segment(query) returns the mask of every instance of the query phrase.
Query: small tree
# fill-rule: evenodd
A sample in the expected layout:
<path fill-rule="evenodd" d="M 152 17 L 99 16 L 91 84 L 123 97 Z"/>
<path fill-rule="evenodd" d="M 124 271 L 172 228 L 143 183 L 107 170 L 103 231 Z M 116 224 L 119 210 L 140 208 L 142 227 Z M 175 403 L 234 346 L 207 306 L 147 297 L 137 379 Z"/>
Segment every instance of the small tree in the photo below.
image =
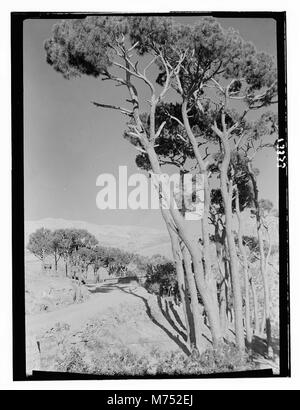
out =
<path fill-rule="evenodd" d="M 54 258 L 55 269 L 56 273 L 58 269 L 58 262 L 63 255 L 63 242 L 62 244 L 63 236 L 63 230 L 55 230 L 55 231 L 51 233 L 51 240 L 50 244 L 51 252 Z"/>
<path fill-rule="evenodd" d="M 44 267 L 45 259 L 48 256 L 52 253 L 51 243 L 52 237 L 51 231 L 49 229 L 41 228 L 35 231 L 35 232 L 30 234 L 28 243 L 27 248 L 31 253 L 41 261 L 41 264 L 42 272 L 44 271 Z"/>
<path fill-rule="evenodd" d="M 72 248 L 72 230 L 70 229 L 58 229 L 53 232 L 52 237 L 52 253 L 54 253 L 59 256 L 57 256 L 57 260 L 62 257 L 64 261 L 65 265 L 65 273 L 67 277 L 68 275 L 68 270 L 69 260 Z"/>

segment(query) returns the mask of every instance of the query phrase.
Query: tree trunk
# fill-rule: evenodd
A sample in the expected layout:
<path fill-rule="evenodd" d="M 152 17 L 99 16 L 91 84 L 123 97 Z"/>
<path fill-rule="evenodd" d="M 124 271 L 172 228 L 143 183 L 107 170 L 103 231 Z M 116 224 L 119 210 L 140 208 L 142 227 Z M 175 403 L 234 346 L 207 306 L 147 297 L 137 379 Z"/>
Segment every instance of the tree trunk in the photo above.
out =
<path fill-rule="evenodd" d="M 175 207 L 170 206 L 170 210 L 166 210 L 168 215 L 170 213 L 178 230 L 178 234 L 185 244 L 189 251 L 193 262 L 195 278 L 198 289 L 204 304 L 205 309 L 208 316 L 214 346 L 217 347 L 222 337 L 220 326 L 219 315 L 217 307 L 206 282 L 204 278 L 202 264 L 201 251 L 194 238 L 194 234 L 190 233 L 188 227 L 184 224 L 184 220 L 178 211 Z M 154 148 L 148 145 L 144 145 L 146 150 L 151 164 L 152 170 L 158 175 L 162 173 L 160 167 Z"/>
<path fill-rule="evenodd" d="M 224 185 L 222 194 L 226 197 L 225 204 L 226 229 L 228 244 L 228 248 L 230 260 L 231 275 L 234 300 L 234 310 L 235 324 L 236 340 L 237 346 L 241 351 L 245 351 L 244 331 L 243 326 L 243 316 L 242 299 L 240 281 L 238 268 L 237 263 L 237 258 L 234 237 L 232 231 L 232 224 L 231 195 L 227 199 L 226 190 L 224 193 Z"/>
<path fill-rule="evenodd" d="M 197 286 L 201 296 L 209 319 L 214 347 L 218 345 L 221 338 L 221 332 L 220 328 L 219 315 L 215 305 L 208 290 L 204 279 L 202 265 L 201 254 L 199 259 L 199 248 L 191 236 L 183 223 L 183 219 L 179 212 L 171 206 L 167 213 L 170 213 L 175 223 L 180 237 L 186 245 L 192 257 Z M 127 72 L 127 82 L 133 105 L 133 114 L 138 131 L 141 143 L 148 156 L 151 166 L 153 172 L 157 174 L 162 174 L 160 165 L 154 148 L 154 144 L 156 136 L 155 131 L 155 110 L 157 102 L 152 94 L 151 105 L 150 128 L 150 138 L 147 138 L 139 114 L 139 108 L 137 92 L 135 87 L 130 82 L 130 74 Z"/>
<path fill-rule="evenodd" d="M 173 255 L 175 263 L 179 292 L 183 307 L 185 321 L 185 325 L 187 333 L 188 344 L 192 347 L 191 342 L 191 327 L 194 325 L 190 322 L 189 311 L 189 302 L 185 282 L 185 277 L 183 268 L 183 264 L 182 255 L 180 247 L 179 239 L 177 235 L 174 230 L 170 227 L 168 223 L 167 224 L 168 230 L 171 240 Z M 163 215 L 163 209 L 162 212 Z"/>
<path fill-rule="evenodd" d="M 204 290 L 204 297 L 208 302 L 210 307 L 208 307 L 210 314 L 207 310 L 207 314 L 211 317 L 211 329 L 214 333 L 213 335 L 214 343 L 218 344 L 221 339 L 221 329 L 219 317 L 218 306 L 216 280 L 212 275 L 211 266 L 210 248 L 209 231 L 208 220 L 211 202 L 209 180 L 208 181 L 207 163 L 203 159 L 199 150 L 198 143 L 192 130 L 190 124 L 187 111 L 188 105 L 188 100 L 184 99 L 181 109 L 184 126 L 193 149 L 200 171 L 203 176 L 204 190 L 204 209 L 202 221 L 203 250 L 205 273 L 204 278 L 207 284 L 207 289 Z M 199 277 L 195 271 L 197 277 Z"/>
<path fill-rule="evenodd" d="M 260 255 L 260 268 L 262 276 L 264 292 L 265 314 L 265 318 L 264 322 L 266 330 L 267 343 L 268 351 L 270 350 L 272 342 L 271 320 L 270 313 L 270 296 L 269 283 L 267 274 L 265 256 L 263 238 L 263 233 L 262 231 L 263 227 L 261 218 L 261 214 L 258 199 L 258 190 L 256 178 L 251 166 L 251 164 L 249 164 L 248 168 L 253 187 L 254 193 L 254 202 L 256 210 L 256 222 L 258 238 L 259 249 Z"/>
<path fill-rule="evenodd" d="M 186 330 L 187 332 L 187 341 L 191 348 L 196 344 L 195 336 L 194 321 L 193 315 L 191 311 L 190 304 L 187 291 L 186 286 L 185 276 L 183 266 L 183 258 L 180 245 L 180 241 L 178 235 L 175 231 L 174 222 L 169 212 L 161 206 L 161 212 L 167 228 L 171 241 L 172 249 L 175 265 L 180 296 L 182 301 L 184 313 Z"/>
<path fill-rule="evenodd" d="M 228 261 L 226 260 L 224 260 L 224 264 L 226 283 L 226 303 L 227 301 L 226 308 L 228 310 L 226 310 L 228 321 L 230 315 L 230 323 L 233 323 L 233 314 L 232 307 L 230 301 L 230 297 L 232 293 L 231 276 L 230 265 Z"/>
<path fill-rule="evenodd" d="M 226 336 L 228 329 L 228 314 L 229 310 L 228 301 L 228 283 L 229 277 L 227 265 L 226 256 L 225 242 L 226 238 L 225 229 L 220 234 L 219 227 L 219 221 L 217 217 L 214 221 L 215 233 L 215 239 L 216 255 L 219 272 L 221 279 L 220 287 L 219 292 L 219 304 L 220 320 L 221 328 L 223 336 Z"/>
<path fill-rule="evenodd" d="M 193 313 L 191 309 L 190 296 L 190 292 L 186 274 L 185 271 L 184 265 L 184 261 L 182 259 L 183 268 L 184 268 L 185 288 L 185 299 L 187 300 L 186 307 L 186 313 L 188 318 L 189 328 L 189 336 L 190 346 L 195 348 L 196 344 L 195 321 L 194 320 Z"/>
<path fill-rule="evenodd" d="M 195 341 L 196 347 L 199 352 L 203 352 L 202 335 L 202 319 L 196 286 L 193 272 L 192 272 L 190 255 L 185 245 L 182 245 L 182 251 L 184 263 L 185 270 L 191 301 L 191 306 L 193 317 L 195 336 Z"/>
<path fill-rule="evenodd" d="M 250 346 L 252 342 L 253 333 L 251 325 L 251 318 L 250 301 L 249 286 L 248 263 L 245 247 L 243 243 L 243 235 L 244 231 L 243 222 L 240 210 L 239 197 L 238 189 L 236 191 L 236 212 L 238 220 L 238 241 L 240 253 L 242 257 L 243 270 L 244 274 L 245 298 L 245 317 L 246 339 L 249 346 Z"/>
<path fill-rule="evenodd" d="M 203 170 L 204 180 L 204 211 L 202 221 L 203 246 L 203 251 L 205 271 L 205 279 L 208 285 L 208 288 L 211 296 L 212 302 L 215 305 L 213 309 L 217 312 L 218 308 L 217 289 L 216 280 L 213 276 L 211 268 L 210 242 L 209 236 L 209 232 L 208 219 L 211 199 L 210 201 L 210 190 L 207 173 L 206 169 Z M 220 324 L 216 325 L 220 328 Z M 217 330 L 220 331 L 221 329 Z"/>
<path fill-rule="evenodd" d="M 219 295 L 220 300 L 219 304 L 220 318 L 222 332 L 223 336 L 225 336 L 228 328 L 227 307 L 227 302 L 226 287 L 226 283 L 225 278 L 224 278 L 221 283 L 220 290 L 220 297 Z"/>
<path fill-rule="evenodd" d="M 245 351 L 245 346 L 243 322 L 243 311 L 241 290 L 238 266 L 237 265 L 237 257 L 234 236 L 232 230 L 232 187 L 228 180 L 228 174 L 227 176 L 231 156 L 231 152 L 227 133 L 224 132 L 219 134 L 224 147 L 224 157 L 220 168 L 221 174 L 221 190 L 225 212 L 225 219 L 227 240 L 230 262 L 232 285 L 234 300 L 234 317 L 235 323 L 236 343 L 239 350 L 243 352 Z"/>
<path fill-rule="evenodd" d="M 55 271 L 57 274 L 58 266 L 58 256 L 56 251 L 54 254 L 55 267 Z"/>
<path fill-rule="evenodd" d="M 41 262 L 41 273 L 43 274 L 45 270 L 44 268 L 45 266 L 45 253 L 44 249 L 42 249 Z"/>
<path fill-rule="evenodd" d="M 253 303 L 254 321 L 254 326 L 256 336 L 257 334 L 258 336 L 260 332 L 259 323 L 258 305 L 257 294 L 253 277 L 251 277 L 250 280 L 250 284 L 252 293 Z"/>
<path fill-rule="evenodd" d="M 265 258 L 262 233 L 262 228 L 261 223 L 257 226 L 258 232 L 258 237 L 260 256 L 260 266 L 262 275 L 264 290 L 265 313 L 265 325 L 268 350 L 270 347 L 272 342 L 271 329 L 270 305 L 270 300 L 269 283 L 267 275 L 267 273 L 265 265 Z"/>
<path fill-rule="evenodd" d="M 218 306 L 216 306 L 214 298 L 211 297 L 211 292 L 205 281 L 204 281 L 202 269 L 202 260 L 201 255 L 197 251 L 193 245 L 194 249 L 189 250 L 191 254 L 194 270 L 196 284 L 203 302 L 206 313 L 208 317 L 213 344 L 216 349 L 222 340 L 222 334 L 220 324 L 220 320 L 219 315 Z"/>
<path fill-rule="evenodd" d="M 223 336 L 225 336 L 227 332 L 228 328 L 228 309 L 229 311 L 228 304 L 228 277 L 227 270 L 225 264 L 226 263 L 223 259 L 221 255 L 218 255 L 218 250 L 217 253 L 217 261 L 219 269 L 220 274 L 222 278 L 221 285 L 220 283 L 219 305 L 220 318 L 221 328 Z M 224 266 L 224 271 L 223 271 L 222 267 L 222 263 Z"/>

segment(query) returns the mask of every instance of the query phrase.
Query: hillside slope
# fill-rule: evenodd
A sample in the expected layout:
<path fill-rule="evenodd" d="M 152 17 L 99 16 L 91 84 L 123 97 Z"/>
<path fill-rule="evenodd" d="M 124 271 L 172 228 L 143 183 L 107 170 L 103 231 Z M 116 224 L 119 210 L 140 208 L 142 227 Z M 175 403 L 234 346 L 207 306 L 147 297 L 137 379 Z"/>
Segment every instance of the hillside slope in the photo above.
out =
<path fill-rule="evenodd" d="M 149 227 L 129 226 L 105 225 L 100 225 L 84 222 L 86 221 L 75 221 L 62 219 L 48 218 L 32 221 L 25 221 L 25 243 L 28 242 L 29 235 L 37 229 L 44 227 L 52 230 L 64 228 L 86 229 L 97 238 L 100 244 L 104 246 L 117 247 L 123 250 L 141 254 L 146 256 L 150 256 L 156 253 L 162 254 L 168 257 L 171 257 L 171 248 L 168 235 L 166 231 L 155 229 Z"/>
<path fill-rule="evenodd" d="M 53 230 L 63 228 L 67 228 L 86 229 L 97 238 L 100 244 L 104 246 L 115 247 L 119 248 L 123 250 L 141 254 L 145 256 L 151 256 L 155 254 L 160 254 L 172 259 L 171 245 L 168 234 L 163 225 L 161 230 L 155 229 L 148 227 L 135 226 L 105 225 L 99 225 L 90 223 L 83 221 L 78 221 L 50 218 L 45 218 L 40 220 L 30 221 L 25 221 L 25 242 L 27 245 L 29 235 L 37 229 L 44 227 Z M 250 214 L 246 211 L 243 216 L 244 220 L 245 235 L 250 235 L 257 236 L 256 231 L 256 223 L 254 217 L 250 218 Z M 278 217 L 270 217 L 268 222 L 270 229 L 270 235 L 272 239 L 272 243 L 278 243 L 279 238 L 278 227 Z M 234 218 L 233 225 L 233 229 L 237 231 L 238 227 L 236 218 Z M 201 225 L 195 229 L 201 234 Z M 211 233 L 213 233 L 213 229 L 211 226 Z"/>

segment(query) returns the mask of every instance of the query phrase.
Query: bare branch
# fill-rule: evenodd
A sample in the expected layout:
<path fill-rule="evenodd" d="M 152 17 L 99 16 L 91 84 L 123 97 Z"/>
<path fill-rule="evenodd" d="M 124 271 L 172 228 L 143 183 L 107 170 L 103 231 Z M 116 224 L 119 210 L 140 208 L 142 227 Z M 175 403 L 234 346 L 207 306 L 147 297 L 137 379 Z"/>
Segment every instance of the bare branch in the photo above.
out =
<path fill-rule="evenodd" d="M 181 122 L 177 117 L 170 115 L 167 111 L 167 113 L 169 117 L 170 118 L 174 120 L 181 126 L 184 128 L 184 126 L 183 122 Z"/>
<path fill-rule="evenodd" d="M 146 76 L 146 72 L 156 60 L 157 58 L 157 56 L 155 56 L 144 69 L 143 71 L 143 75 Z"/>
<path fill-rule="evenodd" d="M 223 94 L 225 94 L 225 90 L 224 89 L 214 78 L 210 78 L 210 79 Z"/>
<path fill-rule="evenodd" d="M 245 135 L 244 136 L 243 132 L 239 139 L 235 145 L 235 149 L 239 149 L 238 148 Z"/>
<path fill-rule="evenodd" d="M 142 148 L 135 145 L 133 145 L 135 149 L 139 151 L 140 152 L 145 153 L 143 154 L 147 154 L 147 152 L 143 149 Z"/>
<path fill-rule="evenodd" d="M 167 78 L 166 79 L 163 89 L 158 98 L 158 101 L 162 99 L 168 90 L 169 88 L 172 72 L 170 74 L 170 71 L 167 63 L 163 56 L 162 51 L 161 53 L 160 51 L 159 56 L 164 66 Z"/>
<path fill-rule="evenodd" d="M 206 147 L 205 150 L 205 156 L 203 157 L 203 161 L 204 161 L 209 157 L 210 153 L 208 151 L 208 147 Z"/>
<path fill-rule="evenodd" d="M 92 101 L 90 102 L 97 107 L 104 108 L 106 108 L 120 111 L 123 114 L 127 115 L 131 117 L 133 114 L 133 112 L 125 108 L 113 105 L 104 104 Z"/>
<path fill-rule="evenodd" d="M 214 121 L 214 125 L 210 128 L 221 138 L 222 141 L 224 137 L 222 132 L 221 131 L 218 127 L 216 121 Z"/>
<path fill-rule="evenodd" d="M 139 42 L 138 40 L 132 47 L 128 49 L 128 52 L 130 52 L 134 50 L 137 46 L 138 46 Z"/>
<path fill-rule="evenodd" d="M 179 75 L 177 72 L 175 75 L 178 87 L 179 94 L 183 96 L 184 92 L 183 93 L 183 88 L 180 80 Z"/>
<path fill-rule="evenodd" d="M 186 143 L 188 143 L 188 142 L 185 138 L 184 139 L 182 135 L 178 134 L 177 135 L 180 139 Z"/>
<path fill-rule="evenodd" d="M 128 132 L 128 134 L 137 138 L 141 140 L 142 142 L 143 139 L 140 133 L 130 132 Z"/>
<path fill-rule="evenodd" d="M 109 43 L 108 46 L 112 48 L 116 53 L 119 57 L 122 57 L 122 55 L 118 49 L 113 44 Z"/>
<path fill-rule="evenodd" d="M 157 132 L 156 133 L 155 137 L 158 138 L 160 135 L 166 123 L 166 121 L 164 121 L 160 126 Z"/>
<path fill-rule="evenodd" d="M 223 108 L 221 115 L 221 119 L 222 123 L 223 133 L 226 133 L 227 132 L 227 128 L 225 118 L 225 111 Z"/>
<path fill-rule="evenodd" d="M 123 70 L 124 70 L 129 74 L 144 81 L 149 87 L 151 89 L 152 95 L 155 92 L 153 84 L 144 76 L 138 72 L 137 71 L 133 71 L 126 67 L 121 64 L 117 63 L 118 62 L 113 62 L 112 64 Z M 133 63 L 129 64 L 132 65 L 132 64 Z"/>

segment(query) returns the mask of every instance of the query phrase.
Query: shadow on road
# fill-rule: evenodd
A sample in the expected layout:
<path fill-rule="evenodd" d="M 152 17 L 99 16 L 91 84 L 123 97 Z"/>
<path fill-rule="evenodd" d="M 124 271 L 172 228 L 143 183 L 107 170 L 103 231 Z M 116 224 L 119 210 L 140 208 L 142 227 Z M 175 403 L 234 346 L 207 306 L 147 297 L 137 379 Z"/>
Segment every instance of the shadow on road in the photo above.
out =
<path fill-rule="evenodd" d="M 169 311 L 169 304 L 167 300 L 165 300 L 165 309 L 163 306 L 162 301 L 163 301 L 161 297 L 157 295 L 157 299 L 158 305 L 163 315 L 175 331 L 186 341 L 187 341 L 187 337 L 186 333 L 185 333 L 178 328 L 176 324 L 171 317 Z M 178 317 L 179 317 L 179 316 L 177 312 L 176 313 Z M 174 306 L 173 309 L 175 312 Z M 179 318 L 180 322 L 181 322 L 180 318 Z"/>
<path fill-rule="evenodd" d="M 189 350 L 186 345 L 182 342 L 180 340 L 178 334 L 177 336 L 173 335 L 171 331 L 170 331 L 153 316 L 148 302 L 147 299 L 131 291 L 128 291 L 122 288 L 118 288 L 122 291 L 126 293 L 134 296 L 142 300 L 145 305 L 146 309 L 146 312 L 151 321 L 168 335 L 170 339 L 174 341 L 186 355 L 190 356 L 191 354 Z M 184 341 L 185 339 L 186 341 L 186 335 L 184 335 L 185 337 Z M 182 332 L 179 333 L 182 334 Z"/>
<path fill-rule="evenodd" d="M 182 328 L 182 329 L 186 331 L 186 328 L 181 319 L 179 315 L 174 306 L 174 303 L 171 301 L 169 301 L 169 306 L 177 322 Z"/>
<path fill-rule="evenodd" d="M 112 286 L 108 284 L 109 285 L 93 285 L 87 286 L 88 291 L 92 294 L 103 293 L 109 293 L 115 290 L 115 287 Z"/>

